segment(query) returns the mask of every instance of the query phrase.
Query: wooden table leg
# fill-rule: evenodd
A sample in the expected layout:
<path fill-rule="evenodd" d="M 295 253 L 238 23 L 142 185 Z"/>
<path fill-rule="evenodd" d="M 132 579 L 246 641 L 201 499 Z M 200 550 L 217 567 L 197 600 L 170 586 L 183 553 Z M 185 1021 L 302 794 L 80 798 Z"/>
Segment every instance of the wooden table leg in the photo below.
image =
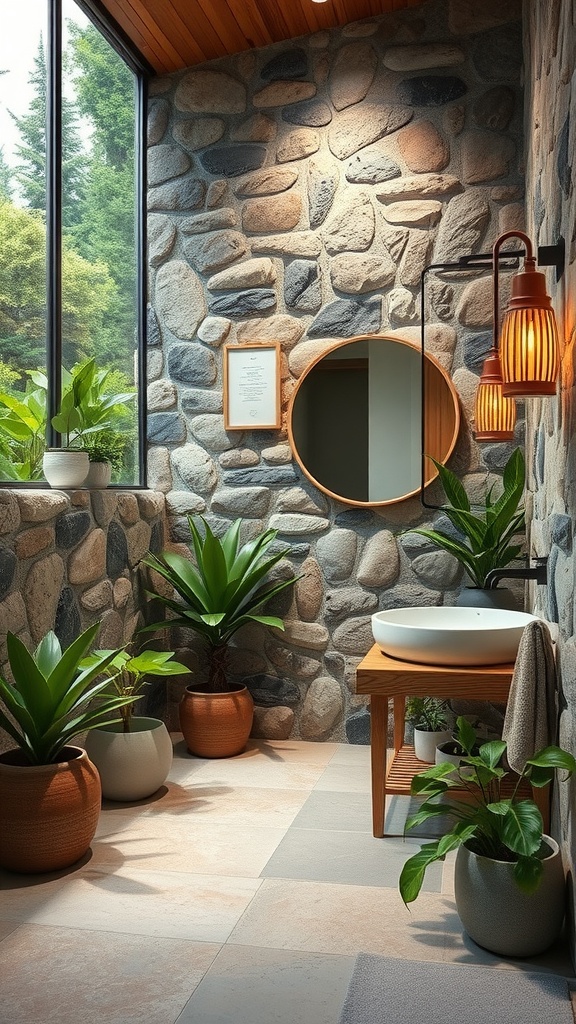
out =
<path fill-rule="evenodd" d="M 382 838 L 384 834 L 385 804 L 386 794 L 388 710 L 388 696 L 372 694 L 370 706 L 371 718 L 371 768 L 373 835 L 377 838 Z"/>
<path fill-rule="evenodd" d="M 396 754 L 404 744 L 405 722 L 405 701 L 406 699 L 404 695 L 395 695 L 393 699 L 394 705 L 393 717 L 394 723 L 394 750 Z"/>

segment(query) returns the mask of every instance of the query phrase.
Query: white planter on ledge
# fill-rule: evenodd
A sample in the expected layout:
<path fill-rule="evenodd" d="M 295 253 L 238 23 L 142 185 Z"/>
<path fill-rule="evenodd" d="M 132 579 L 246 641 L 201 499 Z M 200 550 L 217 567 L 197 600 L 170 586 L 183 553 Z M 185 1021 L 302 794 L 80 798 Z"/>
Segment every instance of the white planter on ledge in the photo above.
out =
<path fill-rule="evenodd" d="M 106 460 L 104 461 L 90 461 L 88 474 L 84 482 L 84 486 L 94 489 L 103 489 L 109 486 L 111 479 L 112 466 L 110 462 Z"/>
<path fill-rule="evenodd" d="M 66 449 L 47 449 L 43 456 L 43 469 L 44 475 L 49 485 L 54 488 L 68 489 L 81 486 L 87 477 L 89 469 L 89 458 L 87 452 L 78 450 Z"/>

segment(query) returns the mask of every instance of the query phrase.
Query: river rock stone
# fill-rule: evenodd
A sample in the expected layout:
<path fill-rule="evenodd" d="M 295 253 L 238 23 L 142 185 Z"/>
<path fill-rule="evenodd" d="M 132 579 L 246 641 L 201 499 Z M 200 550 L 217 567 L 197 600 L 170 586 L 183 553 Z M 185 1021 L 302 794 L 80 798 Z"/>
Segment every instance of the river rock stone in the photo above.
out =
<path fill-rule="evenodd" d="M 338 173 L 333 164 L 325 159 L 318 159 L 309 163 L 308 170 L 308 201 L 310 228 L 317 228 L 323 223 L 332 206 L 338 185 Z"/>
<path fill-rule="evenodd" d="M 451 4 L 449 10 L 449 23 L 450 31 L 457 35 L 469 35 L 484 32 L 488 29 L 521 18 L 522 12 L 522 0 L 508 0 L 507 4 L 502 4 L 501 0 L 485 0 L 481 8 L 472 0 L 459 0 L 459 2 Z"/>
<path fill-rule="evenodd" d="M 325 650 L 329 642 L 329 632 L 322 624 L 295 620 L 286 620 L 284 633 L 273 628 L 274 634 L 278 640 L 299 647 L 312 650 Z"/>
<path fill-rule="evenodd" d="M 302 321 L 286 314 L 276 314 L 261 318 L 256 318 L 237 325 L 237 342 L 262 341 L 272 340 L 279 341 L 283 350 L 290 351 L 304 334 L 305 326 Z"/>
<path fill-rule="evenodd" d="M 177 211 L 186 211 L 196 209 L 202 205 L 206 191 L 206 185 L 201 179 L 187 177 L 181 179 L 177 179 L 166 184 L 149 189 L 147 203 L 149 212 L 156 210 Z"/>
<path fill-rule="evenodd" d="M 503 206 L 499 212 L 498 219 L 499 235 L 511 230 L 520 231 L 526 231 L 524 203 L 514 203 Z"/>
<path fill-rule="evenodd" d="M 172 134 L 175 140 L 185 148 L 193 152 L 203 149 L 218 142 L 223 136 L 225 129 L 225 123 L 222 118 L 214 117 L 205 117 L 177 121 L 172 128 Z"/>
<path fill-rule="evenodd" d="M 202 285 L 194 271 L 183 261 L 175 260 L 161 267 L 157 273 L 155 292 L 157 309 L 165 323 L 176 337 L 186 339 L 193 338 L 206 310 Z"/>
<path fill-rule="evenodd" d="M 274 308 L 277 302 L 276 292 L 272 289 L 253 289 L 245 291 L 237 292 L 211 297 L 209 301 L 210 312 L 217 315 L 232 316 L 240 317 Z"/>
<path fill-rule="evenodd" d="M 475 68 L 483 80 L 501 83 L 505 80 L 515 84 L 519 81 L 523 64 L 522 33 L 522 22 L 520 18 L 514 22 L 509 24 L 504 27 L 492 28 L 475 39 L 472 45 L 472 58 Z"/>
<path fill-rule="evenodd" d="M 148 218 L 148 247 L 149 261 L 152 267 L 158 267 L 170 254 L 173 248 L 176 237 L 176 228 L 168 216 L 151 214 Z"/>
<path fill-rule="evenodd" d="M 188 491 L 171 491 L 166 494 L 166 510 L 169 517 L 186 516 L 190 514 L 203 513 L 206 508 L 206 502 L 204 498 L 199 495 L 187 490 Z"/>
<path fill-rule="evenodd" d="M 320 517 L 301 513 L 276 513 L 270 517 L 270 528 L 277 530 L 281 534 L 288 536 L 304 534 L 316 534 L 321 533 L 327 529 L 329 525 L 328 520 Z"/>
<path fill-rule="evenodd" d="M 432 245 L 431 232 L 424 230 L 412 230 L 409 234 L 408 242 L 398 269 L 398 283 L 406 287 L 420 287 L 421 281 L 421 274 L 430 261 L 429 257 Z"/>
<path fill-rule="evenodd" d="M 147 134 L 147 140 L 148 146 L 154 146 L 161 141 L 165 133 L 168 124 L 170 109 L 166 100 L 153 100 L 149 105 L 148 111 Z"/>
<path fill-rule="evenodd" d="M 346 738 L 349 744 L 362 745 L 369 745 L 370 741 L 370 725 L 371 721 L 369 712 L 367 708 L 362 708 L 348 716 L 345 724 L 346 734 Z"/>
<path fill-rule="evenodd" d="M 222 467 L 226 469 L 230 469 L 253 466 L 259 464 L 259 457 L 256 451 L 245 448 L 239 448 L 223 452 L 219 457 L 219 462 Z"/>
<path fill-rule="evenodd" d="M 208 149 L 202 152 L 200 156 L 200 160 L 205 170 L 210 174 L 227 178 L 236 177 L 257 169 L 263 165 L 266 157 L 266 150 L 263 146 L 247 143 Z"/>
<path fill-rule="evenodd" d="M 416 308 L 414 296 L 407 288 L 399 287 L 392 290 L 388 296 L 388 313 L 390 320 L 399 323 L 406 324 L 412 322 L 416 319 Z"/>
<path fill-rule="evenodd" d="M 170 454 L 167 448 L 158 446 L 160 447 L 150 447 L 148 451 L 148 480 L 151 487 L 163 493 L 168 492 L 172 487 L 172 476 L 170 462 Z"/>
<path fill-rule="evenodd" d="M 70 504 L 68 497 L 64 493 L 44 491 L 17 491 L 13 492 L 17 498 L 22 522 L 44 522 L 55 517 L 61 512 L 68 508 Z"/>
<path fill-rule="evenodd" d="M 113 589 L 111 581 L 107 579 L 84 591 L 81 595 L 80 600 L 82 607 L 89 611 L 98 612 L 112 605 Z M 128 579 L 124 581 L 131 591 L 131 587 Z"/>
<path fill-rule="evenodd" d="M 488 90 L 473 104 L 472 111 L 474 120 L 479 127 L 497 131 L 505 131 L 508 127 L 513 116 L 515 108 L 515 94 L 509 86 L 499 85 Z"/>
<path fill-rule="evenodd" d="M 395 281 L 396 267 L 386 251 L 381 255 L 366 253 L 361 254 L 347 252 L 341 253 L 333 257 L 330 262 L 330 275 L 333 287 L 337 290 L 354 294 L 362 294 L 389 286 Z"/>
<path fill-rule="evenodd" d="M 458 99 L 467 92 L 467 86 L 463 80 L 456 76 L 417 76 L 403 81 L 398 85 L 397 90 L 398 99 L 400 103 L 412 106 L 434 107 L 443 105 Z"/>
<path fill-rule="evenodd" d="M 278 492 L 276 502 L 275 511 L 280 512 L 300 512 L 315 515 L 326 515 L 328 508 L 327 500 L 318 492 L 309 493 L 301 487 L 292 487 Z"/>
<path fill-rule="evenodd" d="M 345 172 L 346 179 L 352 183 L 376 184 L 399 176 L 401 172 L 398 163 L 391 158 L 387 152 L 376 145 L 364 149 L 350 158 L 346 165 Z"/>
<path fill-rule="evenodd" d="M 210 451 L 220 452 L 231 448 L 233 444 L 231 437 L 224 428 L 222 415 L 208 414 L 201 414 L 194 417 L 191 423 L 191 431 L 193 435 L 201 445 Z"/>
<path fill-rule="evenodd" d="M 252 102 L 255 108 L 262 109 L 282 106 L 307 100 L 315 96 L 317 88 L 313 82 L 289 81 L 275 81 L 256 92 L 253 96 Z"/>
<path fill-rule="evenodd" d="M 241 198 L 264 196 L 283 192 L 290 188 L 298 180 L 298 172 L 295 168 L 277 167 L 270 167 L 254 173 L 241 181 L 234 190 L 235 195 Z"/>
<path fill-rule="evenodd" d="M 276 270 L 270 258 L 256 258 L 250 259 L 218 273 L 210 278 L 206 284 L 211 291 L 228 289 L 260 287 L 274 284 L 276 277 Z"/>
<path fill-rule="evenodd" d="M 349 619 L 339 625 L 334 631 L 332 638 L 333 645 L 340 653 L 362 656 L 366 654 L 374 642 L 371 626 L 371 616 L 357 616 Z"/>
<path fill-rule="evenodd" d="M 180 223 L 180 229 L 185 236 L 197 234 L 202 234 L 223 229 L 236 227 L 238 223 L 238 218 L 235 211 L 231 208 L 224 208 L 210 211 L 190 217 Z"/>
<path fill-rule="evenodd" d="M 251 243 L 252 251 L 284 256 L 316 257 L 320 255 L 321 247 L 321 241 L 314 232 L 310 231 L 293 231 L 284 235 L 270 235 L 259 238 L 252 238 Z"/>
<path fill-rule="evenodd" d="M 284 465 L 292 461 L 292 455 L 290 447 L 288 444 L 279 444 L 272 447 L 262 450 L 262 457 L 265 462 L 275 465 Z"/>
<path fill-rule="evenodd" d="M 294 712 L 291 708 L 284 706 L 269 708 L 255 706 L 253 724 L 250 737 L 274 740 L 285 740 L 289 738 L 292 732 L 295 717 Z"/>
<path fill-rule="evenodd" d="M 310 622 L 314 621 L 320 613 L 323 597 L 323 583 L 321 571 L 315 558 L 309 557 L 303 562 L 300 572 L 301 578 L 297 580 L 294 589 L 298 615 L 302 620 Z"/>
<path fill-rule="evenodd" d="M 364 251 L 372 244 L 375 232 L 375 218 L 374 209 L 369 197 L 363 193 L 359 193 L 347 200 L 339 203 L 330 219 L 323 230 L 324 241 L 327 252 L 332 255 L 344 251 Z"/>
<path fill-rule="evenodd" d="M 274 120 L 259 111 L 240 124 L 236 124 L 231 128 L 230 137 L 233 142 L 270 142 L 276 137 L 277 131 L 277 126 Z"/>
<path fill-rule="evenodd" d="M 413 113 L 412 106 L 389 106 L 385 104 L 372 104 L 364 101 L 357 106 L 339 113 L 328 130 L 328 142 L 330 150 L 338 159 L 343 160 L 386 135 L 396 131 L 411 120 Z"/>
<path fill-rule="evenodd" d="M 247 488 L 224 488 L 214 493 L 211 505 L 211 511 L 234 518 L 246 516 L 252 518 L 265 516 L 268 510 L 270 499 L 270 491 L 264 487 L 251 487 Z"/>
<path fill-rule="evenodd" d="M 244 231 L 256 233 L 288 231 L 295 227 L 300 220 L 302 209 L 302 199 L 296 192 L 292 191 L 276 197 L 268 197 L 261 199 L 250 199 L 244 205 L 242 213 L 242 222 Z"/>
<path fill-rule="evenodd" d="M 3 599 L 11 589 L 14 578 L 17 565 L 17 559 L 15 553 L 11 550 L 2 546 L 0 549 L 0 599 Z"/>
<path fill-rule="evenodd" d="M 78 636 L 81 630 L 81 620 L 73 588 L 65 586 L 61 592 L 56 611 L 54 627 L 54 631 L 60 642 L 62 650 L 66 650 Z"/>
<path fill-rule="evenodd" d="M 298 47 L 282 52 L 268 60 L 260 72 L 261 79 L 269 82 L 281 80 L 291 81 L 303 78 L 308 72 L 308 57 L 302 48 Z"/>
<path fill-rule="evenodd" d="M 472 184 L 488 181 L 502 177 L 508 174 L 516 153 L 516 146 L 514 140 L 505 136 L 497 136 L 484 132 L 475 132 L 467 135 L 463 141 L 462 152 L 463 174 L 465 182 Z"/>
<path fill-rule="evenodd" d="M 319 538 L 316 550 L 317 559 L 325 577 L 331 581 L 348 579 L 353 571 L 357 550 L 357 537 L 355 532 L 349 529 L 339 528 L 333 528 L 329 535 Z"/>
<path fill-rule="evenodd" d="M 160 379 L 149 384 L 147 391 L 147 408 L 149 412 L 154 412 L 172 408 L 176 405 L 177 399 L 177 392 L 173 383 L 165 379 Z"/>
<path fill-rule="evenodd" d="M 446 552 L 439 551 L 420 554 L 412 561 L 411 567 L 415 574 L 423 583 L 443 590 L 453 588 L 461 578 L 462 570 L 458 562 Z"/>
<path fill-rule="evenodd" d="M 332 113 L 329 106 L 325 103 L 317 100 L 310 100 L 294 104 L 283 109 L 282 114 L 282 118 L 285 122 L 306 127 L 321 127 L 329 124 L 332 119 Z"/>
<path fill-rule="evenodd" d="M 376 297 L 365 300 L 356 300 L 338 299 L 329 303 L 324 307 L 308 329 L 308 337 L 313 338 L 323 338 L 331 336 L 342 337 L 352 337 L 357 334 L 368 333 L 378 333 L 381 325 L 382 313 L 381 297 Z"/>
<path fill-rule="evenodd" d="M 276 153 L 276 158 L 279 162 L 283 163 L 302 159 L 317 152 L 320 146 L 320 135 L 316 130 L 309 128 L 295 129 L 286 134 L 279 142 Z"/>
<path fill-rule="evenodd" d="M 192 388 L 182 391 L 181 396 L 181 407 L 183 412 L 191 414 L 194 416 L 201 413 L 221 413 L 223 405 L 222 392 L 211 389 Z"/>
<path fill-rule="evenodd" d="M 147 308 L 146 335 L 147 346 L 158 346 L 162 344 L 162 337 L 160 328 L 154 308 L 148 303 Z M 148 353 L 148 355 L 154 355 L 157 353 Z"/>
<path fill-rule="evenodd" d="M 82 584 L 94 582 L 104 576 L 106 572 L 106 535 L 102 529 L 96 529 L 91 531 L 84 541 L 72 553 L 68 562 L 68 579 L 71 584 Z"/>
<path fill-rule="evenodd" d="M 339 49 L 333 62 L 329 82 L 329 94 L 333 107 L 339 111 L 358 103 L 364 99 L 374 80 L 377 64 L 376 52 L 370 44 L 359 42 L 353 42 L 343 46 Z"/>
<path fill-rule="evenodd" d="M 177 109 L 184 112 L 215 114 L 223 113 L 227 114 L 242 113 L 246 108 L 246 89 L 243 84 L 225 72 L 203 68 L 196 70 L 189 71 L 179 82 L 175 93 L 174 102 Z"/>
<path fill-rule="evenodd" d="M 321 303 L 321 286 L 317 261 L 305 260 L 294 260 L 286 265 L 284 276 L 284 299 L 287 306 L 302 311 L 314 311 L 318 309 Z"/>
<path fill-rule="evenodd" d="M 230 470 L 225 473 L 224 482 L 234 485 L 243 486 L 253 485 L 276 486 L 292 485 L 296 480 L 296 473 L 293 466 L 272 466 L 267 465 Z"/>
<path fill-rule="evenodd" d="M 18 534 L 14 541 L 14 550 L 16 557 L 20 560 L 31 558 L 40 552 L 54 546 L 55 540 L 55 531 L 53 526 L 39 526 L 24 531 Z M 4 585 L 9 589 L 12 581 L 9 577 L 9 573 L 5 573 Z M 0 569 L 0 581 L 2 581 L 4 571 Z M 0 582 L 0 590 L 2 586 L 2 582 Z"/>
<path fill-rule="evenodd" d="M 20 510 L 16 495 L 6 490 L 0 490 L 0 534 L 10 533 L 18 529 L 21 521 Z"/>
<path fill-rule="evenodd" d="M 209 387 L 215 382 L 217 373 L 213 353 L 199 345 L 174 345 L 168 350 L 168 370 L 171 378 L 175 381 L 190 384 L 194 384 L 201 387 Z"/>
<path fill-rule="evenodd" d="M 56 522 L 55 537 L 57 547 L 67 549 L 75 547 L 86 534 L 90 528 L 92 520 L 89 512 L 85 511 L 73 512 L 59 516 Z"/>
<path fill-rule="evenodd" d="M 148 151 L 147 158 L 147 167 L 148 183 L 152 187 L 163 183 L 186 173 L 191 168 L 191 158 L 179 147 L 165 144 L 151 147 Z"/>
<path fill-rule="evenodd" d="M 433 123 L 427 120 L 422 120 L 411 124 L 401 130 L 398 136 L 398 146 L 401 154 L 409 170 L 416 172 L 439 172 L 447 166 L 450 158 L 450 148 Z"/>
<path fill-rule="evenodd" d="M 491 323 L 493 311 L 493 291 L 491 278 L 483 278 L 475 281 L 470 281 L 465 287 L 462 293 L 456 309 L 457 318 L 462 323 L 471 328 L 486 327 Z M 505 307 L 505 299 L 501 291 L 500 298 L 502 303 L 501 308 Z M 506 286 L 505 280 L 503 281 L 504 289 Z"/>
<path fill-rule="evenodd" d="M 358 581 L 362 586 L 381 589 L 391 586 L 399 576 L 400 570 L 400 565 L 398 549 L 395 538 L 389 530 L 381 530 L 367 540 L 361 555 L 357 576 Z"/>
<path fill-rule="evenodd" d="M 207 316 L 198 329 L 198 338 L 206 344 L 215 348 L 222 344 L 230 332 L 231 326 L 231 322 L 228 318 Z"/>
<path fill-rule="evenodd" d="M 462 186 L 460 180 L 453 175 L 428 173 L 412 176 L 403 177 L 378 188 L 376 192 L 377 198 L 383 202 L 405 199 L 424 199 L 453 192 L 462 192 Z"/>
<path fill-rule="evenodd" d="M 442 210 L 442 204 L 436 200 L 406 200 L 385 205 L 383 210 L 384 216 L 389 223 L 396 224 L 403 224 L 411 226 L 422 226 L 430 228 L 439 221 Z"/>
<path fill-rule="evenodd" d="M 330 620 L 339 620 L 356 614 L 372 612 L 378 608 L 378 596 L 358 587 L 344 587 L 328 591 L 326 595 L 325 609 L 326 617 Z"/>
<path fill-rule="evenodd" d="M 471 252 L 478 251 L 490 220 L 490 208 L 481 190 L 472 188 L 461 195 L 453 197 L 449 202 L 441 222 L 435 252 L 435 262 L 455 261 Z"/>
<path fill-rule="evenodd" d="M 330 735 L 335 724 L 343 713 L 343 696 L 338 682 L 331 677 L 323 676 L 313 681 L 309 687 L 302 708 L 300 719 L 300 731 L 303 739 L 313 741 L 325 739 Z"/>
<path fill-rule="evenodd" d="M 415 45 L 398 45 L 390 47 L 384 52 L 383 63 L 386 68 L 393 71 L 413 71 L 431 68 L 450 67 L 462 64 L 465 60 L 465 54 L 461 47 L 448 43 L 430 43 Z"/>
<path fill-rule="evenodd" d="M 247 246 L 244 236 L 239 232 L 231 230 L 226 230 L 212 233 L 204 237 L 190 239 L 185 246 L 185 252 L 187 257 L 201 273 L 211 272 L 222 268 L 240 258 L 246 252 Z"/>
<path fill-rule="evenodd" d="M 196 444 L 186 444 L 172 452 L 172 461 L 174 468 L 183 482 L 193 491 L 201 494 L 212 491 L 216 485 L 218 477 L 215 465 L 212 459 L 206 451 Z"/>

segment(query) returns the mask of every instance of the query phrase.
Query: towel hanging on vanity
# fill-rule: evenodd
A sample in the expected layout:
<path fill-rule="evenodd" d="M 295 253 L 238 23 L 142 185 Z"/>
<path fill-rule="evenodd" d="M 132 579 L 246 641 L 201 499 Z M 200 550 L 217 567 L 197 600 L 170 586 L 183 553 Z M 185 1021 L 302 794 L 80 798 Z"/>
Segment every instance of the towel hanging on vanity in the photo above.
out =
<path fill-rule="evenodd" d="M 554 649 L 548 625 L 541 620 L 534 620 L 525 627 L 519 645 L 504 722 L 503 739 L 507 741 L 507 758 L 512 770 L 520 775 L 526 762 L 536 751 L 555 742 L 557 729 L 557 685 Z"/>

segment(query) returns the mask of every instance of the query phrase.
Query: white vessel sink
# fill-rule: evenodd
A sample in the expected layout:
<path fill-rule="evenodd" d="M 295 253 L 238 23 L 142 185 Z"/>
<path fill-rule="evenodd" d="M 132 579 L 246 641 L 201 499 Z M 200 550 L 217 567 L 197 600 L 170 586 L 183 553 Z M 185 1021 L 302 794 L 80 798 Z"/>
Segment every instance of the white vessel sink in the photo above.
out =
<path fill-rule="evenodd" d="M 439 606 L 435 607 L 416 607 L 378 612 L 372 615 L 372 628 L 374 639 L 382 651 L 392 657 L 417 663 L 452 666 L 465 666 L 509 663 L 515 660 L 519 643 L 524 627 L 537 617 L 527 613 L 501 609 Z"/>

